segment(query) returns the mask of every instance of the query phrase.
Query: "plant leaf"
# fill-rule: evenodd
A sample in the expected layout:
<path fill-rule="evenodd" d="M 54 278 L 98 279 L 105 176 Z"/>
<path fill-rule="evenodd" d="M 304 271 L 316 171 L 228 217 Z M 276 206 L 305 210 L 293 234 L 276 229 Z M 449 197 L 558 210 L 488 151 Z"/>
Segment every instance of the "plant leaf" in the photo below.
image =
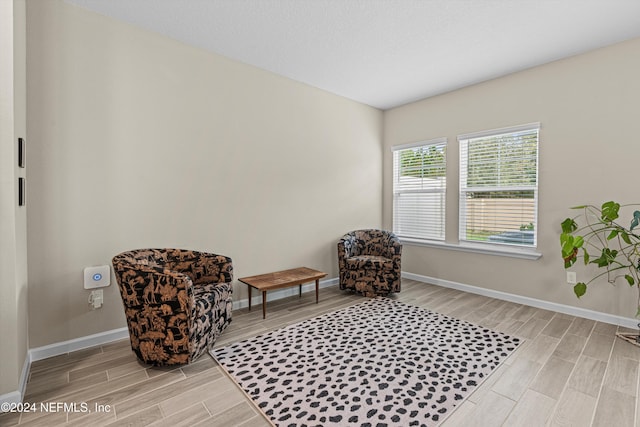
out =
<path fill-rule="evenodd" d="M 614 238 L 618 235 L 619 231 L 617 229 L 613 229 L 610 234 L 607 236 L 607 240 L 610 240 Z"/>
<path fill-rule="evenodd" d="M 630 286 L 634 286 L 635 282 L 634 278 L 633 277 L 629 275 L 625 275 L 625 279 L 626 279 Z"/>
<path fill-rule="evenodd" d="M 607 247 L 603 248 L 600 256 L 592 261 L 590 262 L 598 265 L 598 267 L 605 267 L 613 263 L 613 262 L 617 256 L 618 252 L 617 250 L 613 250 Z"/>
<path fill-rule="evenodd" d="M 621 234 L 621 236 L 624 242 L 628 244 L 631 244 L 631 239 L 630 241 L 629 235 L 626 231 L 622 231 Z"/>
<path fill-rule="evenodd" d="M 562 229 L 563 233 L 571 233 L 576 230 L 577 230 L 578 227 L 576 222 L 571 218 L 566 218 L 561 224 Z"/>
<path fill-rule="evenodd" d="M 562 233 L 560 237 L 561 246 L 562 250 L 562 255 L 564 259 L 572 255 L 576 254 L 577 250 L 583 246 L 584 242 L 584 238 L 581 236 L 574 236 L 570 234 Z"/>
<path fill-rule="evenodd" d="M 635 210 L 633 214 L 634 218 L 632 219 L 630 227 L 630 231 L 632 231 L 636 226 L 640 225 L 640 211 Z"/>
<path fill-rule="evenodd" d="M 589 263 L 590 257 L 587 251 L 585 249 L 584 252 L 583 256 L 584 262 L 584 264 L 587 265 Z"/>
<path fill-rule="evenodd" d="M 565 258 L 564 259 L 564 268 L 566 269 L 570 268 L 576 261 L 577 259 L 576 255 Z"/>
<path fill-rule="evenodd" d="M 620 208 L 620 204 L 613 201 L 609 201 L 602 204 L 601 211 L 601 219 L 606 222 L 611 222 L 619 217 L 618 213 Z"/>
<path fill-rule="evenodd" d="M 560 239 L 563 259 L 570 255 L 574 253 L 575 249 L 574 242 L 574 238 L 571 234 L 562 233 L 560 237 Z"/>
<path fill-rule="evenodd" d="M 586 283 L 580 282 L 574 286 L 574 291 L 575 295 L 579 298 L 585 294 L 587 289 Z"/>
<path fill-rule="evenodd" d="M 565 269 L 570 267 L 575 263 L 577 259 L 578 249 L 574 248 L 572 252 L 566 256 L 563 256 L 564 264 Z"/>
<path fill-rule="evenodd" d="M 573 246 L 576 248 L 580 248 L 583 246 L 584 242 L 584 238 L 581 236 L 575 236 L 574 239 Z"/>
<path fill-rule="evenodd" d="M 562 233 L 560 237 L 561 249 L 562 256 L 564 261 L 564 267 L 568 268 L 574 264 L 577 258 L 578 249 L 575 245 L 575 238 L 570 234 Z"/>

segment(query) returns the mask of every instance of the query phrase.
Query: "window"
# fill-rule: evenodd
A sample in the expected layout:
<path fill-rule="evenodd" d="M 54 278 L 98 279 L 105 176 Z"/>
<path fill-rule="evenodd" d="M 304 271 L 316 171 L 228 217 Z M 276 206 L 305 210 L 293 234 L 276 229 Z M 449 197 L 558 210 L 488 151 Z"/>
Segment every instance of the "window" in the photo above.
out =
<path fill-rule="evenodd" d="M 435 140 L 393 147 L 393 230 L 399 237 L 420 240 L 444 240 L 445 234 L 446 150 L 446 138 L 440 138 Z"/>
<path fill-rule="evenodd" d="M 538 178 L 538 147 L 539 123 L 516 127 L 459 136 L 460 150 L 460 211 L 459 238 L 461 242 L 476 242 L 534 248 L 536 246 L 537 220 Z"/>

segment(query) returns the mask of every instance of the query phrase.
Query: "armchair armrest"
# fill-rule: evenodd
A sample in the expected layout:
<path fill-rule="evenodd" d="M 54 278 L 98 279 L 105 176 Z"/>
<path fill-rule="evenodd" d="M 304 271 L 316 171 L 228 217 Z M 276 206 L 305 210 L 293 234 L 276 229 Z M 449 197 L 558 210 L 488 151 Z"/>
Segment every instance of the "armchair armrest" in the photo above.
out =
<path fill-rule="evenodd" d="M 385 249 L 385 257 L 392 259 L 400 259 L 402 250 L 402 245 L 400 242 L 399 238 L 394 235 L 390 235 L 388 243 Z"/>
<path fill-rule="evenodd" d="M 223 255 L 209 254 L 200 253 L 200 258 L 193 264 L 193 268 L 191 271 L 195 273 L 192 277 L 194 284 L 209 283 L 231 283 L 233 280 L 233 263 L 231 258 Z"/>
<path fill-rule="evenodd" d="M 346 234 L 339 240 L 337 245 L 338 251 L 338 255 L 339 259 L 343 259 L 348 258 L 355 255 L 357 251 L 357 241 L 355 235 L 351 234 Z"/>

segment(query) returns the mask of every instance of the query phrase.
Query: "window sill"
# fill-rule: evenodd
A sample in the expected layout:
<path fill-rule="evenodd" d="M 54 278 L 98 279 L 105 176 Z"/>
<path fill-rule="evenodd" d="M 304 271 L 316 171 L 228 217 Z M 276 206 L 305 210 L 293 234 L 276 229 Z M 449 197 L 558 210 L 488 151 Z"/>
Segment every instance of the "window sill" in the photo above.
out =
<path fill-rule="evenodd" d="M 532 260 L 536 260 L 542 257 L 542 253 L 536 252 L 534 248 L 529 249 L 505 247 L 502 246 L 496 247 L 492 245 L 474 244 L 465 242 L 456 244 L 436 241 L 428 241 L 404 238 L 400 238 L 402 244 L 435 248 L 466 252 L 489 255 L 509 257 Z"/>

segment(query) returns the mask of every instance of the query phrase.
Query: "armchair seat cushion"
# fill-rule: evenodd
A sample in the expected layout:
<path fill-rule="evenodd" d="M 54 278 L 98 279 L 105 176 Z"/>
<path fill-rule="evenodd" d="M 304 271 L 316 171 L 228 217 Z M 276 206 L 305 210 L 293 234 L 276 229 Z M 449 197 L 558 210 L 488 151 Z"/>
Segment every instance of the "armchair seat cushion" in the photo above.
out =
<path fill-rule="evenodd" d="M 386 269 L 393 270 L 393 261 L 390 259 L 385 257 L 372 255 L 360 255 L 356 256 L 350 257 L 345 260 L 347 269 L 352 270 L 365 269 L 369 268 L 378 269 Z"/>

